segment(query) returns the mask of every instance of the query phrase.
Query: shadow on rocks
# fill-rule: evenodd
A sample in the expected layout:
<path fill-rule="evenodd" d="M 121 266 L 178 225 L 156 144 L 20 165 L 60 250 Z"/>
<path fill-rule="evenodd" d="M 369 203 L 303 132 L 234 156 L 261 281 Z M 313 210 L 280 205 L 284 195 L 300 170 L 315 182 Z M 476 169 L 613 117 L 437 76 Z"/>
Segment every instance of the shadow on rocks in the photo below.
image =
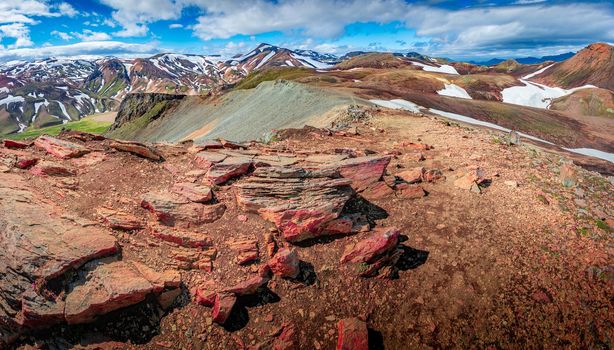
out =
<path fill-rule="evenodd" d="M 297 282 L 303 284 L 306 286 L 313 285 L 317 280 L 317 275 L 314 267 L 310 262 L 300 261 L 299 265 L 300 271 L 299 275 L 293 280 Z"/>
<path fill-rule="evenodd" d="M 429 252 L 417 249 L 402 245 L 398 248 L 402 250 L 402 254 L 395 266 L 401 271 L 405 271 L 417 268 L 422 265 L 426 262 L 428 258 Z"/>
<path fill-rule="evenodd" d="M 383 336 L 381 332 L 375 330 L 370 328 L 368 328 L 368 346 L 369 350 L 383 350 L 385 349 Z"/>
<path fill-rule="evenodd" d="M 341 215 L 356 214 L 360 214 L 364 215 L 372 228 L 375 224 L 375 221 L 387 218 L 389 216 L 386 210 L 370 202 L 366 199 L 359 195 L 353 197 L 346 203 Z"/>
<path fill-rule="evenodd" d="M 223 327 L 226 331 L 235 332 L 244 328 L 248 324 L 250 319 L 249 315 L 248 308 L 260 306 L 267 304 L 280 302 L 281 298 L 267 287 L 263 287 L 258 290 L 258 292 L 252 295 L 242 296 L 238 297 L 237 301 L 233 308 L 228 320 L 224 323 Z"/>

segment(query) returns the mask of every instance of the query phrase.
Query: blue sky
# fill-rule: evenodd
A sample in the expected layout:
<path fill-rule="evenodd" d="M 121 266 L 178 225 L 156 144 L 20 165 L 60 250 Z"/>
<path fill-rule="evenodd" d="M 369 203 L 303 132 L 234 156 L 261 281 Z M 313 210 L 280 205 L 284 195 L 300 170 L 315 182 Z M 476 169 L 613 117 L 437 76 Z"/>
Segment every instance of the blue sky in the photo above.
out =
<path fill-rule="evenodd" d="M 100 55 L 145 56 L 160 52 L 231 55 L 249 50 L 263 42 L 291 48 L 312 49 L 323 52 L 339 54 L 354 50 L 417 52 L 457 59 L 481 59 L 547 55 L 575 51 L 595 41 L 614 42 L 614 6 L 611 1 L 510 0 L 457 1 L 439 0 L 422 1 L 388 0 L 99 0 L 86 1 L 65 0 L 0 0 L 0 61 L 37 58 L 49 56 L 96 56 Z"/>

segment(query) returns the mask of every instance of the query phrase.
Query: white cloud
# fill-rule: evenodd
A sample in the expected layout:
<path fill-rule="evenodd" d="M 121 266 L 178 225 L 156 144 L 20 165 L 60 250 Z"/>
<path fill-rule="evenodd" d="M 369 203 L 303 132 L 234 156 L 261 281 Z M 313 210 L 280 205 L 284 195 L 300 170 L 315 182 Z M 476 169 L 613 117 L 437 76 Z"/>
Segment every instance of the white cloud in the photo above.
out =
<path fill-rule="evenodd" d="M 95 32 L 91 30 L 87 29 L 85 29 L 82 33 L 72 32 L 71 34 L 76 37 L 84 41 L 103 41 L 110 40 L 111 38 L 112 37 L 108 34 L 104 32 Z"/>
<path fill-rule="evenodd" d="M 68 3 L 64 2 L 63 2 L 59 4 L 58 9 L 60 12 L 60 14 L 65 16 L 72 17 L 73 17 L 80 13 L 76 10 L 75 10 L 73 6 Z"/>
<path fill-rule="evenodd" d="M 86 57 L 111 55 L 123 57 L 138 57 L 147 56 L 152 54 L 158 52 L 157 43 L 140 44 L 136 44 L 113 41 L 92 41 L 90 42 L 82 42 L 73 44 L 32 48 L 21 48 L 5 50 L 0 50 L 0 61 L 4 61 L 22 59 L 34 59 L 50 57 Z"/>
<path fill-rule="evenodd" d="M 180 17 L 182 6 L 170 0 L 150 0 L 146 1 L 138 0 L 101 0 L 102 3 L 109 6 L 115 10 L 112 15 L 113 19 L 121 25 L 123 29 L 114 35 L 122 37 L 144 36 L 149 32 L 148 24 L 160 20 L 174 20 Z"/>
<path fill-rule="evenodd" d="M 51 35 L 57 36 L 63 40 L 65 40 L 65 41 L 73 39 L 73 36 L 65 32 L 61 32 L 56 30 L 52 30 L 54 31 L 50 32 Z"/>
<path fill-rule="evenodd" d="M 30 38 L 29 32 L 29 28 L 23 23 L 11 23 L 13 24 L 0 25 L 0 43 L 4 37 L 12 38 L 14 39 L 14 43 L 7 45 L 7 49 L 31 46 L 34 45 Z"/>
<path fill-rule="evenodd" d="M 183 25 L 179 23 L 172 23 L 174 24 L 170 24 L 169 27 L 170 29 L 174 29 L 183 28 Z"/>

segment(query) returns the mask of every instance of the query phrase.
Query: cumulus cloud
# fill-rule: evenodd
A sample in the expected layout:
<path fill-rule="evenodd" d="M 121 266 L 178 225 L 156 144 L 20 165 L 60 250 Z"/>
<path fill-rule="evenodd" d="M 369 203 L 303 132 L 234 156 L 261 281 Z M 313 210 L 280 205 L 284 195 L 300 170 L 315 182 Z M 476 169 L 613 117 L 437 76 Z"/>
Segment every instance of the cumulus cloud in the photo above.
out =
<path fill-rule="evenodd" d="M 24 23 L 11 23 L 13 24 L 0 25 L 0 43 L 4 37 L 6 37 L 14 39 L 14 43 L 7 45 L 7 49 L 31 46 L 33 45 L 29 35 L 29 30 Z"/>
<path fill-rule="evenodd" d="M 48 46 L 33 48 L 21 48 L 5 50 L 0 50 L 0 61 L 16 60 L 21 59 L 36 59 L 50 57 L 76 57 L 113 55 L 117 56 L 134 57 L 147 56 L 158 52 L 157 43 L 137 44 L 114 41 L 91 41 L 66 45 Z"/>
<path fill-rule="evenodd" d="M 112 16 L 114 20 L 120 24 L 123 28 L 114 35 L 121 37 L 144 36 L 149 32 L 148 25 L 151 23 L 160 20 L 171 20 L 180 18 L 182 6 L 170 0 L 150 0 L 146 1 L 138 0 L 101 0 L 102 3 L 114 9 Z"/>
<path fill-rule="evenodd" d="M 174 29 L 183 28 L 183 25 L 179 23 L 172 23 L 174 24 L 170 24 L 169 27 L 170 29 Z"/>
<path fill-rule="evenodd" d="M 50 32 L 51 35 L 56 36 L 66 41 L 73 39 L 73 37 L 69 34 L 65 32 L 61 32 L 56 30 L 54 30 Z"/>
<path fill-rule="evenodd" d="M 76 15 L 80 13 L 76 10 L 75 10 L 73 6 L 68 3 L 64 2 L 63 2 L 58 5 L 58 9 L 61 15 L 72 17 L 76 16 Z"/>
<path fill-rule="evenodd" d="M 112 39 L 110 35 L 104 32 L 95 32 L 91 30 L 87 29 L 86 29 L 81 33 L 74 32 L 70 33 L 74 36 L 84 41 L 104 41 Z"/>

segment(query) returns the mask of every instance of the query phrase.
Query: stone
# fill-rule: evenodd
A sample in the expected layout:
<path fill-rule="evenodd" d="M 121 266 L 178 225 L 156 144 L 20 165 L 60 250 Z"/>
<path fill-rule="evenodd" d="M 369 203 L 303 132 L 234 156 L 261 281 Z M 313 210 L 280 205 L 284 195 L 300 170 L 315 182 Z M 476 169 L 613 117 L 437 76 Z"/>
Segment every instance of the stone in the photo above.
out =
<path fill-rule="evenodd" d="M 165 241 L 173 243 L 184 247 L 199 248 L 212 246 L 213 242 L 210 236 L 206 234 L 163 226 L 153 225 L 148 229 L 151 235 Z"/>
<path fill-rule="evenodd" d="M 247 149 L 248 147 L 247 145 L 240 143 L 223 139 L 219 139 L 219 142 L 222 144 L 223 148 L 232 149 Z"/>
<path fill-rule="evenodd" d="M 421 185 L 410 185 L 400 186 L 402 185 L 398 186 L 397 197 L 408 199 L 416 199 L 421 198 L 426 196 L 426 192 Z"/>
<path fill-rule="evenodd" d="M 209 307 L 213 307 L 214 306 L 217 293 L 213 290 L 206 287 L 196 287 L 193 292 L 195 302 L 201 305 Z"/>
<path fill-rule="evenodd" d="M 60 133 L 60 136 L 75 139 L 84 142 L 97 141 L 101 141 L 106 139 L 104 136 L 81 131 L 73 130 L 65 130 Z"/>
<path fill-rule="evenodd" d="M 468 190 L 472 190 L 477 186 L 478 188 L 483 184 L 489 180 L 486 177 L 484 170 L 478 167 L 473 169 L 469 169 L 466 173 L 454 181 L 454 185 L 462 189 Z"/>
<path fill-rule="evenodd" d="M 572 165 L 574 164 L 566 163 L 560 167 L 559 182 L 565 187 L 572 187 L 576 186 L 578 178 L 577 169 Z"/>
<path fill-rule="evenodd" d="M 235 304 L 237 299 L 235 295 L 231 293 L 222 292 L 217 294 L 215 300 L 213 309 L 212 313 L 213 321 L 221 325 L 225 323 L 229 317 Z"/>
<path fill-rule="evenodd" d="M 15 163 L 15 167 L 19 168 L 20 169 L 28 169 L 37 164 L 39 160 L 38 158 L 22 158 L 24 159 L 20 159 Z"/>
<path fill-rule="evenodd" d="M 380 256 L 394 249 L 398 246 L 400 233 L 395 227 L 377 229 L 366 238 L 357 243 L 346 246 L 344 253 L 341 259 L 341 263 L 364 263 L 368 264 L 372 263 Z"/>
<path fill-rule="evenodd" d="M 259 258 L 258 242 L 256 239 L 244 238 L 236 238 L 228 241 L 227 243 L 229 248 L 236 254 L 235 261 L 237 264 L 242 265 L 248 264 L 258 260 Z"/>
<path fill-rule="evenodd" d="M 72 176 L 75 174 L 73 170 L 66 167 L 60 164 L 54 162 L 46 161 L 37 162 L 37 163 L 34 167 L 30 168 L 29 172 L 34 175 L 39 176 Z"/>
<path fill-rule="evenodd" d="M 181 183 L 177 183 L 172 187 L 172 191 L 185 197 L 192 202 L 199 203 L 206 203 L 212 200 L 213 196 L 212 189 L 208 186 L 202 185 L 186 182 Z"/>
<path fill-rule="evenodd" d="M 162 156 L 153 148 L 148 146 L 141 143 L 129 141 L 123 141 L 115 140 L 110 146 L 110 147 L 119 151 L 131 153 L 141 157 L 149 159 L 154 161 L 158 161 L 162 160 Z"/>
<path fill-rule="evenodd" d="M 432 147 L 426 144 L 422 143 L 404 142 L 403 141 L 402 146 L 405 147 L 418 150 L 428 150 L 432 149 Z"/>
<path fill-rule="evenodd" d="M 365 198 L 369 200 L 374 200 L 386 198 L 394 196 L 394 191 L 387 183 L 383 181 L 379 181 L 371 185 L 361 192 L 361 195 Z"/>
<path fill-rule="evenodd" d="M 199 152 L 195 155 L 194 162 L 199 168 L 206 169 L 208 170 L 213 164 L 219 163 L 225 160 L 228 156 L 224 154 L 216 152 L 208 151 Z"/>
<path fill-rule="evenodd" d="M 418 183 L 422 181 L 425 172 L 425 168 L 423 167 L 417 167 L 412 169 L 400 172 L 401 173 L 396 174 L 397 177 L 402 179 L 404 181 L 411 184 L 414 183 Z"/>
<path fill-rule="evenodd" d="M 91 151 L 85 147 L 78 144 L 67 141 L 44 135 L 39 137 L 33 142 L 36 146 L 44 149 L 48 153 L 58 158 L 62 159 L 75 158 L 83 155 Z"/>
<path fill-rule="evenodd" d="M 293 249 L 281 248 L 275 255 L 268 263 L 272 273 L 280 277 L 287 278 L 296 278 L 300 272 L 299 260 L 298 253 Z"/>
<path fill-rule="evenodd" d="M 324 230 L 327 223 L 337 218 L 346 203 L 351 197 L 353 192 L 350 179 L 336 178 L 340 175 L 332 169 L 320 170 L 308 170 L 300 168 L 284 167 L 257 168 L 251 176 L 234 185 L 239 206 L 246 211 L 260 214 L 263 218 L 274 223 L 287 241 L 296 242 L 328 234 Z"/>
<path fill-rule="evenodd" d="M 352 180 L 352 187 L 358 192 L 362 191 L 371 185 L 379 181 L 382 177 L 390 161 L 391 157 L 389 156 L 366 156 L 364 157 L 350 158 L 334 164 L 333 167 L 338 170 L 341 176 Z"/>
<path fill-rule="evenodd" d="M 442 172 L 438 169 L 429 169 L 424 172 L 422 176 L 422 180 L 425 182 L 433 182 L 441 179 L 445 179 L 445 177 Z"/>
<path fill-rule="evenodd" d="M 368 329 L 366 323 L 356 318 L 347 318 L 339 321 L 338 324 L 338 339 L 336 349 L 339 350 L 369 350 L 368 333 Z"/>
<path fill-rule="evenodd" d="M 131 214 L 115 210 L 110 208 L 106 208 L 102 207 L 97 209 L 97 213 L 110 228 L 115 229 L 129 231 L 134 230 L 138 230 L 143 228 L 142 220 Z"/>
<path fill-rule="evenodd" d="M 296 328 L 293 323 L 284 322 L 281 327 L 277 335 L 272 344 L 274 350 L 293 350 L 299 348 L 299 335 Z"/>
<path fill-rule="evenodd" d="M 231 179 L 246 174 L 250 169 L 252 165 L 252 160 L 247 158 L 239 157 L 230 157 L 221 162 L 213 164 L 209 169 L 205 177 L 207 179 L 212 183 L 216 185 L 220 185 L 225 183 Z"/>
<path fill-rule="evenodd" d="M 270 278 L 257 275 L 252 277 L 225 290 L 223 292 L 231 293 L 237 296 L 241 296 L 252 295 L 256 293 L 259 289 L 267 284 Z"/>
<path fill-rule="evenodd" d="M 512 180 L 507 180 L 503 182 L 505 183 L 504 184 L 512 188 L 514 188 L 518 187 L 518 183 L 516 181 Z"/>
<path fill-rule="evenodd" d="M 154 214 L 161 223 L 168 226 L 177 226 L 187 227 L 209 223 L 216 221 L 221 218 L 226 209 L 225 205 L 221 203 L 212 205 L 205 205 L 197 203 L 192 203 L 188 200 L 182 197 L 168 193 L 162 192 L 150 192 L 144 196 L 141 202 L 141 206 Z"/>
<path fill-rule="evenodd" d="M 24 149 L 30 146 L 31 144 L 29 143 L 17 141 L 6 139 L 4 139 L 3 142 L 4 147 L 14 149 Z"/>

